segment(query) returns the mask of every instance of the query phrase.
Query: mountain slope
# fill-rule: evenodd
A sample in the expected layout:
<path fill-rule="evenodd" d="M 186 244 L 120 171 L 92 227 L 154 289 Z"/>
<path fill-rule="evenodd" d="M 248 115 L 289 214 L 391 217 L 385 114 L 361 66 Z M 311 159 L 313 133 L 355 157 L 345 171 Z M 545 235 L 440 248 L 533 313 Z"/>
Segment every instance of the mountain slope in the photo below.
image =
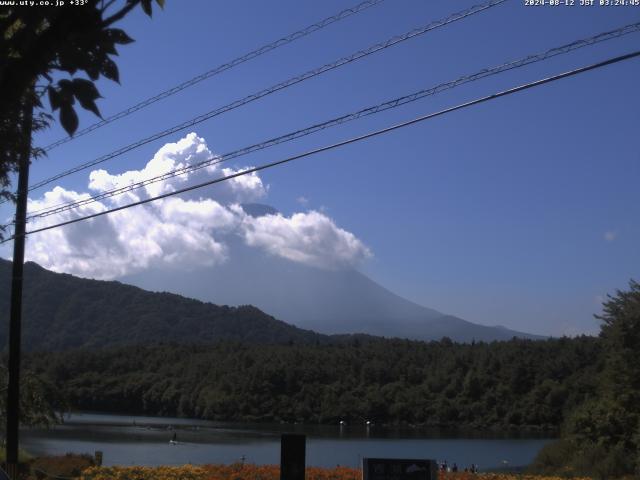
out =
<path fill-rule="evenodd" d="M 186 271 L 151 269 L 139 274 L 123 277 L 121 281 L 155 291 L 165 290 L 209 302 L 233 305 L 251 304 L 288 323 L 325 334 L 363 333 L 374 335 L 422 340 L 438 340 L 445 336 L 460 342 L 506 340 L 514 337 L 535 339 L 540 337 L 499 327 L 483 326 L 413 303 L 391 292 L 356 270 L 325 270 L 306 266 L 248 248 L 238 241 L 230 244 L 230 260 L 223 265 Z"/>
<path fill-rule="evenodd" d="M 297 328 L 278 320 L 251 306 L 231 307 L 214 305 L 168 293 L 154 293 L 117 282 L 95 281 L 49 271 L 29 261 L 25 266 L 25 276 L 23 310 L 23 348 L 30 350 L 57 350 L 80 347 L 96 347 L 167 342 L 186 343 L 208 343 L 219 340 L 234 340 L 259 343 L 326 343 L 328 338 L 310 331 Z M 9 309 L 11 262 L 0 260 L 0 343 L 6 345 Z"/>

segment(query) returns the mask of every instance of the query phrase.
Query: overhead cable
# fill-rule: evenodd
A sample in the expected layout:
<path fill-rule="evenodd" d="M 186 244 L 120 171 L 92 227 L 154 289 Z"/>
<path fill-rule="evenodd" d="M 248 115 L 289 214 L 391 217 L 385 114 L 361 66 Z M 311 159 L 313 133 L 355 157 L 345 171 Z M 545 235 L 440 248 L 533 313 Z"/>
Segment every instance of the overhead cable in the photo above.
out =
<path fill-rule="evenodd" d="M 470 101 L 432 113 L 428 114 L 372 132 L 286 158 L 231 174 L 177 190 L 99 212 L 28 231 L 25 235 L 33 234 L 95 218 L 191 191 L 271 168 L 320 153 L 358 142 L 431 119 L 440 116 L 532 88 L 627 60 L 640 56 L 640 49 L 631 53 L 615 57 L 596 63 L 522 85 Z M 0 242 L 5 243 L 16 237 L 10 237 Z"/>
<path fill-rule="evenodd" d="M 454 80 L 425 89 L 347 114 L 255 144 L 196 163 L 172 170 L 165 173 L 72 202 L 67 202 L 33 211 L 27 216 L 28 220 L 45 217 L 138 189 L 151 184 L 189 173 L 245 155 L 309 135 L 328 128 L 404 105 L 458 86 L 535 63 L 585 47 L 640 31 L 640 22 L 638 22 L 569 43 L 540 53 L 534 54 L 490 68 L 486 68 L 472 74 L 462 76 Z"/>
<path fill-rule="evenodd" d="M 61 145 L 138 111 L 150 105 L 175 94 L 183 90 L 241 64 L 302 38 L 350 16 L 361 12 L 384 1 L 385 0 L 366 0 L 350 8 L 343 10 L 338 13 L 281 38 L 275 41 L 260 47 L 230 61 L 216 67 L 142 101 L 76 132 L 73 137 L 69 136 L 60 139 L 44 147 L 44 151 L 49 151 Z"/>
<path fill-rule="evenodd" d="M 389 39 L 322 66 L 286 80 L 277 84 L 191 119 L 175 126 L 169 128 L 95 159 L 84 163 L 41 181 L 30 186 L 29 191 L 39 188 L 59 179 L 112 159 L 154 141 L 188 128 L 222 114 L 304 81 L 353 62 L 438 28 L 479 13 L 503 3 L 508 0 L 491 0 L 483 4 L 477 5 L 453 14 L 444 19 L 433 22 L 425 26 L 419 27 L 400 35 L 395 36 Z"/>

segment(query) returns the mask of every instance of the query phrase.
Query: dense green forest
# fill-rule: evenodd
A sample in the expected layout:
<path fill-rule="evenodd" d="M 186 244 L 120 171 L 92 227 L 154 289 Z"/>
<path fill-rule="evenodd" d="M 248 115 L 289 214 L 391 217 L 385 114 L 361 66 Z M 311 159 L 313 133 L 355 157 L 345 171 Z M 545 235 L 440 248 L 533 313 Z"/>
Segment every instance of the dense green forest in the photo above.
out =
<path fill-rule="evenodd" d="M 557 430 L 562 440 L 542 450 L 535 464 L 539 471 L 595 475 L 602 479 L 640 473 L 640 284 L 631 281 L 629 291 L 619 291 L 604 302 L 600 336 L 541 340 L 514 340 L 503 342 L 458 344 L 446 339 L 433 343 L 378 338 L 361 335 L 329 336 L 295 328 L 250 306 L 235 308 L 208 304 L 165 293 L 151 293 L 115 282 L 97 282 L 49 272 L 34 264 L 26 264 L 24 345 L 29 352 L 24 360 L 25 374 L 33 388 L 24 388 L 29 423 L 40 424 L 56 421 L 55 408 L 65 407 L 122 413 L 180 416 L 220 420 L 323 423 L 362 422 L 486 430 Z M 8 262 L 0 260 L 0 288 L 7 269 Z M 0 295 L 0 311 L 6 310 L 8 294 Z M 0 383 L 6 372 L 0 368 Z M 0 400 L 0 418 L 5 409 Z"/>
<path fill-rule="evenodd" d="M 588 475 L 598 479 L 620 478 L 626 474 L 640 479 L 640 284 L 632 280 L 628 291 L 618 291 L 604 302 L 602 316 L 598 317 L 602 322 L 601 332 L 598 340 L 601 349 L 599 362 L 602 366 L 594 379 L 598 383 L 595 392 L 568 415 L 563 425 L 562 438 L 543 449 L 538 456 L 535 467 L 538 471 L 551 473 L 560 472 L 567 474 Z"/>
<path fill-rule="evenodd" d="M 222 420 L 309 422 L 335 423 L 341 420 L 359 424 L 365 419 L 378 423 L 399 423 L 434 426 L 488 428 L 557 428 L 568 413 L 595 393 L 600 347 L 595 337 L 541 341 L 515 340 L 507 342 L 456 344 L 446 340 L 428 343 L 396 340 L 352 340 L 343 344 L 323 345 L 251 345 L 236 343 L 222 343 L 215 345 L 128 347 L 93 351 L 81 350 L 27 356 L 26 363 L 30 369 L 58 385 L 73 407 L 86 410 L 172 415 Z"/>

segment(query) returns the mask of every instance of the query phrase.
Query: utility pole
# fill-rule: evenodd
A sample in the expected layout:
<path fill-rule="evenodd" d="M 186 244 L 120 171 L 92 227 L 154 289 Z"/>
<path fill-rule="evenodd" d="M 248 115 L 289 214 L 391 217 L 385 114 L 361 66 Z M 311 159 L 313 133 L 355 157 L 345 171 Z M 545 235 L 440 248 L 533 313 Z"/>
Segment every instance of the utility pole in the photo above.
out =
<path fill-rule="evenodd" d="M 12 480 L 18 480 L 18 457 L 20 410 L 20 371 L 23 271 L 25 244 L 26 218 L 29 168 L 30 164 L 33 104 L 33 91 L 31 87 L 25 96 L 19 110 L 20 114 L 22 145 L 18 160 L 18 183 L 16 203 L 13 259 L 12 272 L 11 297 L 9 334 L 9 354 L 8 369 L 9 375 L 7 397 L 6 439 L 6 460 L 7 472 Z"/>

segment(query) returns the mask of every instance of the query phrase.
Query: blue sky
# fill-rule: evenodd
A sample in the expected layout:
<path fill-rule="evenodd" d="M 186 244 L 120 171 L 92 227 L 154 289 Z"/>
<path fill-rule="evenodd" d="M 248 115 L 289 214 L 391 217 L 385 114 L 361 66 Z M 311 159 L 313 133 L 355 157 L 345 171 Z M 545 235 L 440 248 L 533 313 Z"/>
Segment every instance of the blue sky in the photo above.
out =
<path fill-rule="evenodd" d="M 428 122 L 262 173 L 269 196 L 263 200 L 285 214 L 316 209 L 362 241 L 373 254 L 358 267 L 387 288 L 418 303 L 479 323 L 553 335 L 597 332 L 598 324 L 593 318 L 603 297 L 640 275 L 640 203 L 636 200 L 639 179 L 640 61 L 636 59 L 438 118 Z M 204 139 L 212 152 L 222 153 L 348 112 L 531 54 L 640 20 L 640 7 L 528 7 L 520 0 L 515 0 L 426 34 L 203 123 L 191 129 Z M 102 81 L 100 109 L 105 116 L 356 3 L 347 1 L 216 2 L 168 0 L 164 11 L 157 11 L 151 20 L 138 11 L 120 24 L 137 42 L 120 48 L 121 85 Z M 58 148 L 32 166 L 32 183 L 278 82 L 477 3 L 473 1 L 386 0 L 382 4 L 201 83 L 147 109 Z M 232 167 L 258 165 L 530 81 L 637 49 L 640 37 L 638 33 L 467 85 L 392 111 L 358 121 L 232 162 Z M 179 140 L 187 131 L 147 145 L 102 166 L 111 173 L 140 169 L 163 144 Z M 59 181 L 64 189 L 87 192 L 87 171 Z M 37 144 L 48 144 L 64 135 L 57 125 L 37 137 Z M 81 127 L 93 122 L 92 114 L 81 115 Z"/>

